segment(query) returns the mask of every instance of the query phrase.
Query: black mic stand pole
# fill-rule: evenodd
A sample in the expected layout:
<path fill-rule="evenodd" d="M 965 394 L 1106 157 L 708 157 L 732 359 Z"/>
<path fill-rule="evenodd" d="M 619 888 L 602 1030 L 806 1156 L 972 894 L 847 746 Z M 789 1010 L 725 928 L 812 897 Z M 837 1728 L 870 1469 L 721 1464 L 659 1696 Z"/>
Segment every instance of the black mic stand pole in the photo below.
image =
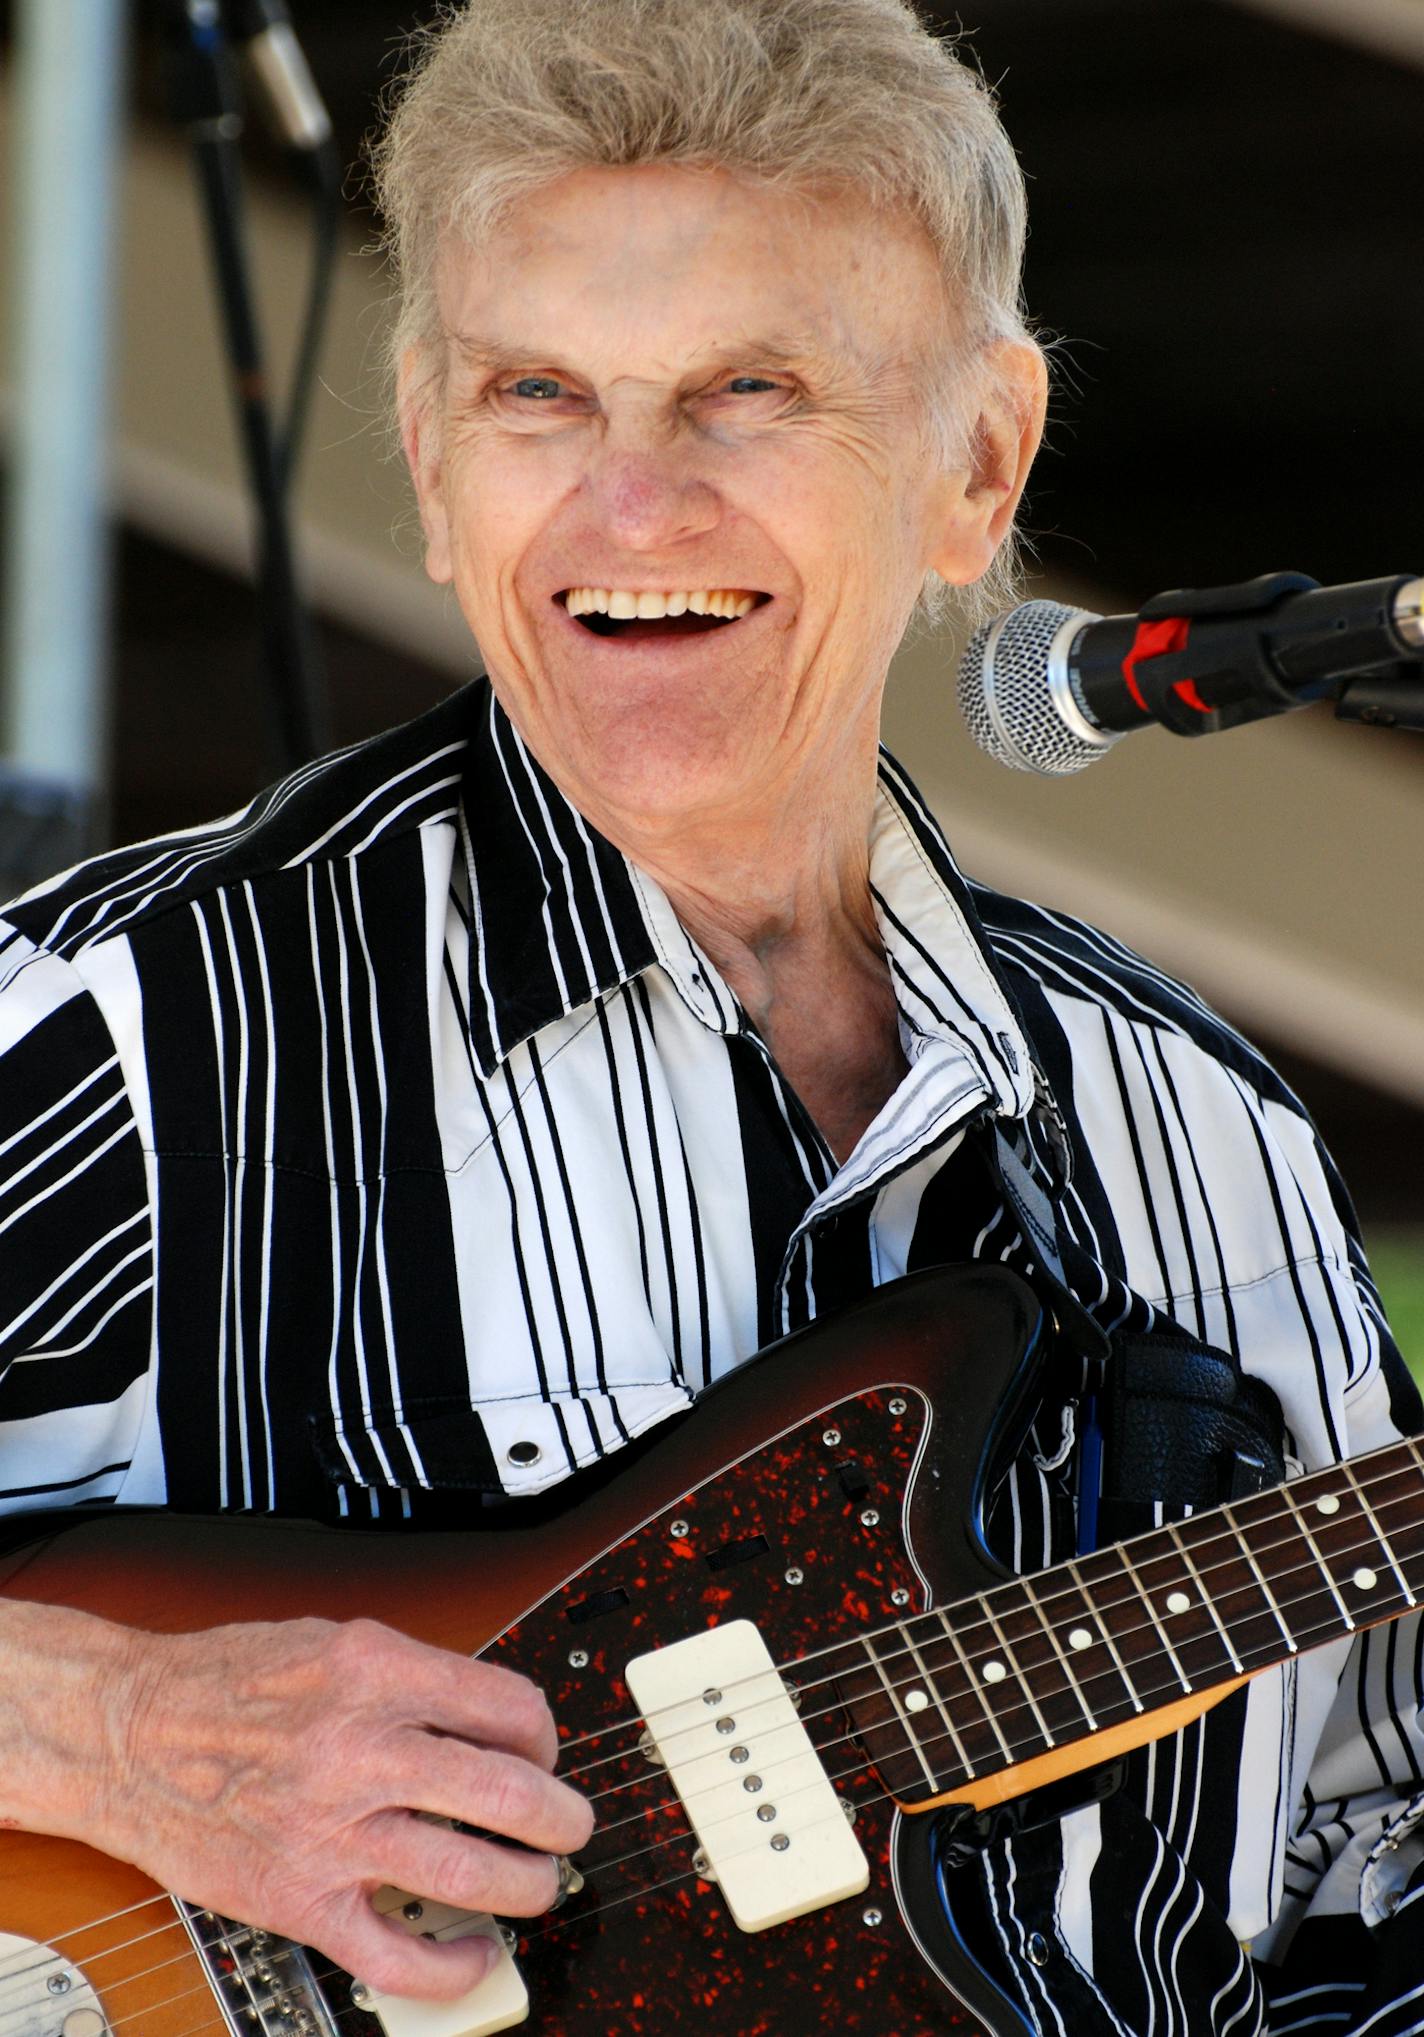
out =
<path fill-rule="evenodd" d="M 218 0 L 168 0 L 172 50 L 171 87 L 174 116 L 189 134 L 205 212 L 229 358 L 242 447 L 257 514 L 259 610 L 271 688 L 278 765 L 286 771 L 329 748 L 324 684 L 316 638 L 297 583 L 284 466 L 274 430 L 268 386 L 245 248 L 238 143 L 242 130 L 232 60 L 223 31 Z"/>

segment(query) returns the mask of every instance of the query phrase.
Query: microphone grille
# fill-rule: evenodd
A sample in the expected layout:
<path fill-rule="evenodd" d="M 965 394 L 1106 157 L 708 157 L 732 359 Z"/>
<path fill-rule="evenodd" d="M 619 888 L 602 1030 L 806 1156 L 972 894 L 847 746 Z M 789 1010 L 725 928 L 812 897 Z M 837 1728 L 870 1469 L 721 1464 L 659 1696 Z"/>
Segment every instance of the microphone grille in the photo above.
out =
<path fill-rule="evenodd" d="M 1029 601 L 979 627 L 966 647 L 958 673 L 958 702 L 974 743 L 997 761 L 1014 769 L 1064 776 L 1081 770 L 1104 754 L 1116 737 L 1092 729 L 1078 702 L 1064 699 L 1050 676 L 1050 653 L 1059 635 L 1098 619 L 1089 612 L 1044 599 Z"/>

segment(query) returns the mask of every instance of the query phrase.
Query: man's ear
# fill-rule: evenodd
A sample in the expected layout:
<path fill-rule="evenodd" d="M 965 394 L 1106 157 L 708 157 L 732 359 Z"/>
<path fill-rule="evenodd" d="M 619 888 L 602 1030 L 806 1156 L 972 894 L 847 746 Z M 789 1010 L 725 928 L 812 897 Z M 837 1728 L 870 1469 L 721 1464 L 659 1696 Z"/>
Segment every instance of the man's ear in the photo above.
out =
<path fill-rule="evenodd" d="M 965 585 L 979 578 L 988 568 L 1011 525 L 1042 435 L 1047 397 L 1047 374 L 1041 351 L 1029 342 L 999 341 L 987 350 L 983 362 L 978 418 L 970 434 L 967 467 L 960 475 L 938 526 L 938 551 L 927 562 L 949 584 Z"/>
<path fill-rule="evenodd" d="M 443 466 L 439 456 L 439 434 L 433 412 L 437 382 L 421 349 L 411 346 L 402 355 L 398 376 L 398 408 L 403 448 L 417 498 L 425 544 L 425 571 L 434 582 L 445 585 L 453 578 L 449 534 L 443 488 Z"/>

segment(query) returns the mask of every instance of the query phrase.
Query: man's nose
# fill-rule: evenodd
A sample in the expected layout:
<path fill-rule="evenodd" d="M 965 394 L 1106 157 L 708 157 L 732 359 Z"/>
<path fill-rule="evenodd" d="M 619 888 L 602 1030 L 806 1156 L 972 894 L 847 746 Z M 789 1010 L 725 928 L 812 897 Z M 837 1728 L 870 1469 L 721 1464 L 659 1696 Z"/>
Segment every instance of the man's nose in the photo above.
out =
<path fill-rule="evenodd" d="M 634 551 L 656 551 L 714 528 L 722 511 L 718 495 L 696 464 L 688 446 L 671 442 L 660 445 L 605 447 L 588 477 L 599 526 L 607 538 Z"/>

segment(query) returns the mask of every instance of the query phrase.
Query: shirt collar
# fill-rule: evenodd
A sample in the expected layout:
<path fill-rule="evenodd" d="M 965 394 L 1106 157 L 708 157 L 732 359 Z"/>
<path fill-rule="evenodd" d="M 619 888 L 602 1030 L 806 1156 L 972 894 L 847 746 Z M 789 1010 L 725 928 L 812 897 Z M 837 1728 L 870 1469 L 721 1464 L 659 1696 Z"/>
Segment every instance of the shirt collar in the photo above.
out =
<path fill-rule="evenodd" d="M 473 717 L 461 807 L 469 890 L 471 1022 L 477 1059 L 487 1079 L 519 1044 L 658 964 L 685 1005 L 711 1032 L 734 1033 L 741 1022 L 734 1000 L 714 966 L 682 926 L 662 889 L 587 823 L 537 764 L 484 680 L 471 689 Z M 913 1059 L 919 1035 L 945 1040 L 976 1063 L 999 1114 L 1024 1116 L 1034 1097 L 1032 1061 L 1013 1003 L 943 835 L 913 785 L 883 751 L 871 845 L 871 889 Z M 480 883 L 480 872 L 498 872 L 498 882 Z"/>
<path fill-rule="evenodd" d="M 463 785 L 461 818 L 469 898 L 471 1028 L 476 1057 L 487 1080 L 519 1045 L 550 1024 L 636 977 L 658 959 L 628 861 L 573 808 L 531 754 L 483 679 L 471 688 L 472 724 Z"/>

